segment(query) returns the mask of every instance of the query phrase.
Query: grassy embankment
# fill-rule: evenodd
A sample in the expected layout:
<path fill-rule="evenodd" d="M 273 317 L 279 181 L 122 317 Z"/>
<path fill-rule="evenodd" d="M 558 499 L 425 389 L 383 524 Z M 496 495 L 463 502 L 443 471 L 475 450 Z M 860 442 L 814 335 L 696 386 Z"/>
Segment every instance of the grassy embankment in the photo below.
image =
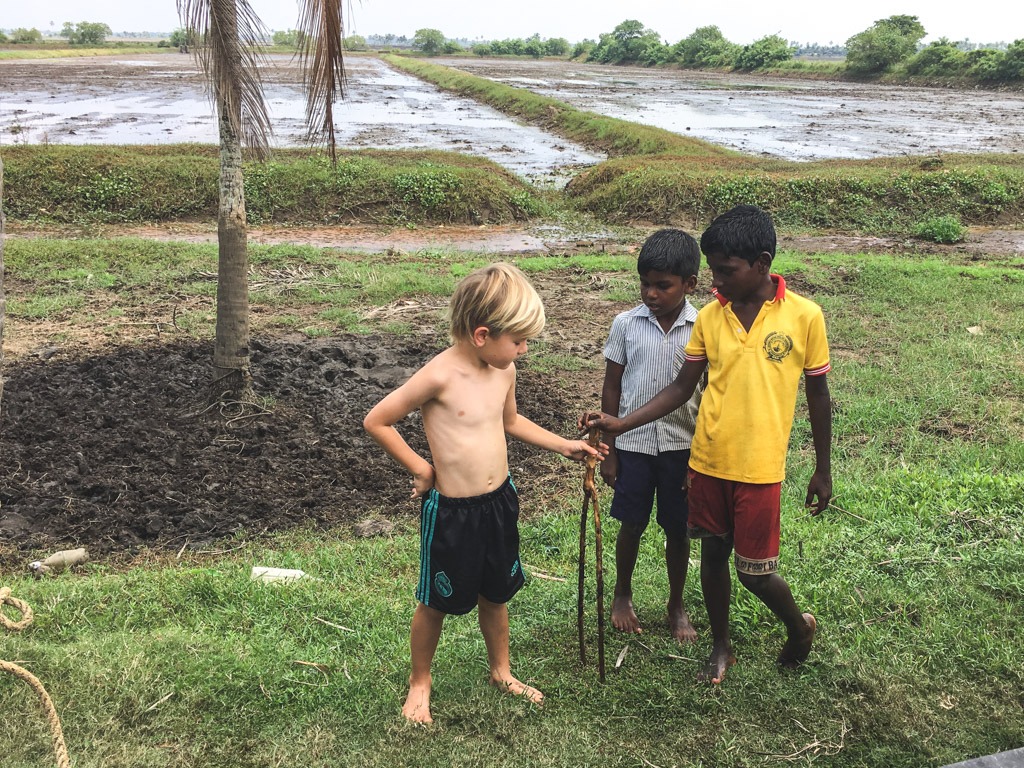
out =
<path fill-rule="evenodd" d="M 659 531 L 647 532 L 635 583 L 636 600 L 649 631 L 632 639 L 609 633 L 609 666 L 627 644 L 629 653 L 603 686 L 576 662 L 574 574 L 580 475 L 570 469 L 543 512 L 535 500 L 553 489 L 524 488 L 523 558 L 527 568 L 566 580 L 533 579 L 511 606 L 513 656 L 517 672 L 549 694 L 542 711 L 486 687 L 485 652 L 472 616 L 448 622 L 435 663 L 434 728 L 407 727 L 398 715 L 407 675 L 407 636 L 419 548 L 413 519 L 401 521 L 394 538 L 364 540 L 312 531 L 236 543 L 227 555 L 144 553 L 129 569 L 100 562 L 52 580 L 32 581 L 23 573 L 6 573 L 1 581 L 34 606 L 37 621 L 23 635 L 0 634 L 0 658 L 18 660 L 42 678 L 58 704 L 76 768 L 254 768 L 267 766 L 634 765 L 749 766 L 796 763 L 854 767 L 935 766 L 1019 746 L 1024 742 L 1024 667 L 1018 630 L 1024 621 L 1024 478 L 1023 275 L 1010 259 L 974 264 L 911 257 L 781 254 L 776 264 L 795 286 L 825 306 L 834 361 L 836 508 L 813 520 L 800 509 L 812 458 L 806 413 L 798 410 L 784 491 L 783 564 L 799 601 L 815 611 L 822 631 L 810 662 L 800 674 L 779 674 L 772 662 L 781 640 L 776 622 L 742 589 L 733 594 L 732 623 L 740 661 L 720 688 L 693 682 L 709 632 L 694 569 L 686 589 L 702 643 L 680 649 L 658 622 L 666 592 Z M 182 304 L 211 303 L 215 247 L 135 241 L 11 240 L 6 252 L 13 340 L 35 319 L 103 327 L 107 292 L 117 289 L 124 312 L 138 321 L 166 287 Z M 353 313 L 402 299 L 444 294 L 480 257 L 436 251 L 402 259 L 291 246 L 253 247 L 254 297 L 263 332 L 300 315 L 329 325 L 330 290 L 342 291 Z M 6 768 L 28 768 L 49 763 L 49 738 L 27 689 L 4 677 L 0 682 L 0 749 Z M 635 297 L 634 256 L 601 255 L 518 260 L 536 279 L 585 284 L 599 272 L 607 289 L 579 295 L 626 303 Z M 247 575 L 253 564 L 301 568 L 319 579 L 284 587 L 253 585 Z M 553 387 L 559 384 L 557 333 L 540 350 Z M 579 313 L 604 312 L 609 323 L 615 308 L 581 299 Z M 208 328 L 182 324 L 177 332 L 208 336 Z M 314 278 L 274 282 L 283 273 Z M 607 549 L 608 589 L 615 574 Z"/>
<path fill-rule="evenodd" d="M 323 154 L 300 150 L 276 150 L 269 162 L 246 164 L 245 175 L 247 213 L 250 222 L 308 224 L 431 222 L 490 223 L 530 218 L 541 210 L 542 203 L 521 180 L 494 163 L 478 157 L 445 152 L 368 150 L 340 152 L 336 168 Z M 218 176 L 217 148 L 213 145 L 109 146 L 21 146 L 4 148 L 5 186 L 4 210 L 10 220 L 77 224 L 164 221 L 214 220 L 217 214 Z"/>
<path fill-rule="evenodd" d="M 578 110 L 557 100 L 455 70 L 408 57 L 385 56 L 387 62 L 443 88 L 473 98 L 584 145 L 608 152 L 612 159 L 580 173 L 565 190 L 570 204 L 608 221 L 619 223 L 637 220 L 677 224 L 698 230 L 717 214 L 739 203 L 757 204 L 771 211 L 781 227 L 818 228 L 885 233 L 906 233 L 922 222 L 938 216 L 956 216 L 963 224 L 1019 226 L 1024 222 L 1024 167 L 1014 154 L 952 155 L 800 163 L 756 157 L 722 149 L 701 141 L 662 130 Z"/>
<path fill-rule="evenodd" d="M 176 48 L 158 47 L 155 43 L 131 42 L 118 42 L 106 46 L 94 47 L 71 46 L 65 43 L 47 43 L 37 46 L 15 45 L 0 46 L 0 60 L 25 60 L 123 55 L 131 53 L 143 53 L 148 54 L 177 52 Z"/>

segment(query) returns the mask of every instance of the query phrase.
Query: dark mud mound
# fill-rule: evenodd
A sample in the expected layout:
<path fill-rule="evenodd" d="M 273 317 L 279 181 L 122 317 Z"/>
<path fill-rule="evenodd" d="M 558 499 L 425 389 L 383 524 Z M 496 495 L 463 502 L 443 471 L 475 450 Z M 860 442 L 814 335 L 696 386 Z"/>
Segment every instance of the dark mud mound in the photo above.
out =
<path fill-rule="evenodd" d="M 265 409 L 244 413 L 232 406 L 203 410 L 201 396 L 210 375 L 211 346 L 199 343 L 122 349 L 110 355 L 67 360 L 57 357 L 9 365 L 0 418 L 0 548 L 5 554 L 83 545 L 98 553 L 135 551 L 141 547 L 173 549 L 239 534 L 253 535 L 311 523 L 325 528 L 355 521 L 374 511 L 387 515 L 415 515 L 408 477 L 364 432 L 360 423 L 368 409 L 440 348 L 439 342 L 403 341 L 390 337 L 348 337 L 304 342 L 253 341 L 252 368 L 256 392 L 266 398 Z M 561 430 L 575 415 L 556 390 L 522 371 L 518 388 L 521 412 L 550 429 Z M 517 473 L 528 471 L 535 449 L 512 442 L 510 458 Z M 417 413 L 400 427 L 410 444 L 427 455 Z"/>

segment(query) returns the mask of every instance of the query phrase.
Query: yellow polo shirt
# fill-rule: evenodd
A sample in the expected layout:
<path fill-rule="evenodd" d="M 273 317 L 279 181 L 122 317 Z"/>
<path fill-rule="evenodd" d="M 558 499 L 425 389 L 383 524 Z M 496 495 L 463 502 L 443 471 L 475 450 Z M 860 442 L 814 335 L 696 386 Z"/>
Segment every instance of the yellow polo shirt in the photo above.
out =
<path fill-rule="evenodd" d="M 761 484 L 781 482 L 785 476 L 785 462 L 801 373 L 808 376 L 825 375 L 831 368 L 823 313 L 816 303 L 787 290 L 783 277 L 771 275 L 778 288 L 774 299 L 764 303 L 748 333 L 733 311 L 732 303 L 719 296 L 701 309 L 685 353 L 688 360 L 708 362 L 708 383 L 701 403 L 691 448 L 690 467 L 703 474 L 728 480 Z"/>

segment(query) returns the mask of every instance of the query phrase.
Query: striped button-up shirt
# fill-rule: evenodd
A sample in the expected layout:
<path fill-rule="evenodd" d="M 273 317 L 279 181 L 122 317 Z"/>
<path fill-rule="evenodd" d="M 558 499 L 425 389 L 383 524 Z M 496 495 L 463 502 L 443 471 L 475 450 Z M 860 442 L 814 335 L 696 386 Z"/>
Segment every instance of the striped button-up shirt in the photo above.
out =
<path fill-rule="evenodd" d="M 618 414 L 620 418 L 643 406 L 674 379 L 684 360 L 684 350 L 690 338 L 698 312 L 687 300 L 673 326 L 666 333 L 645 304 L 621 313 L 614 319 L 604 352 L 605 359 L 624 366 Z M 691 445 L 703 385 L 702 381 L 689 402 L 661 419 L 626 432 L 614 440 L 617 449 L 653 455 L 666 451 L 688 449 Z"/>

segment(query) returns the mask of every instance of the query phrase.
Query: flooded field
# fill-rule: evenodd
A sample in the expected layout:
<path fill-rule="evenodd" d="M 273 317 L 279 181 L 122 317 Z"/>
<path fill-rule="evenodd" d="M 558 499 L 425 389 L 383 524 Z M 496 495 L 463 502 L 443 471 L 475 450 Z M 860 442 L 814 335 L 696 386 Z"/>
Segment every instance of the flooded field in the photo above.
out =
<path fill-rule="evenodd" d="M 1018 116 L 1024 111 L 1024 93 L 912 88 L 625 67 L 598 66 L 559 61 L 466 59 L 438 59 L 443 64 L 549 95 L 591 111 L 653 125 L 746 152 L 795 160 L 959 153 L 1024 151 Z M 201 77 L 191 57 L 174 53 L 162 55 L 0 62 L 0 145 L 19 143 L 125 144 L 216 141 L 216 127 Z M 369 57 L 350 57 L 348 91 L 337 111 L 339 144 L 346 148 L 428 148 L 450 150 L 488 157 L 534 183 L 559 187 L 580 167 L 600 162 L 604 157 L 468 99 L 455 97 Z M 305 142 L 304 111 L 298 68 L 290 57 L 273 56 L 265 71 L 265 86 L 278 147 L 302 146 Z"/>
<path fill-rule="evenodd" d="M 217 128 L 201 75 L 191 57 L 175 54 L 144 57 L 0 61 L 0 145 L 17 143 L 100 144 L 153 144 L 187 142 L 217 143 Z M 473 101 L 449 95 L 409 75 L 394 70 L 374 58 L 352 57 L 347 61 L 348 85 L 345 99 L 336 109 L 339 147 L 348 148 L 424 148 L 450 150 L 488 157 L 534 183 L 559 187 L 579 167 L 600 162 L 604 157 L 531 126 L 519 124 L 501 113 Z M 272 144 L 281 147 L 305 146 L 305 105 L 298 66 L 289 56 L 273 56 L 263 75 L 275 136 Z"/>
<path fill-rule="evenodd" d="M 744 74 L 726 74 L 525 60 L 446 59 L 439 63 L 556 98 L 582 109 L 655 126 L 745 152 L 795 160 L 854 158 L 944 153 L 1022 152 L 1024 145 L 1019 116 L 1024 110 L 1024 92 L 968 91 L 790 79 Z"/>

